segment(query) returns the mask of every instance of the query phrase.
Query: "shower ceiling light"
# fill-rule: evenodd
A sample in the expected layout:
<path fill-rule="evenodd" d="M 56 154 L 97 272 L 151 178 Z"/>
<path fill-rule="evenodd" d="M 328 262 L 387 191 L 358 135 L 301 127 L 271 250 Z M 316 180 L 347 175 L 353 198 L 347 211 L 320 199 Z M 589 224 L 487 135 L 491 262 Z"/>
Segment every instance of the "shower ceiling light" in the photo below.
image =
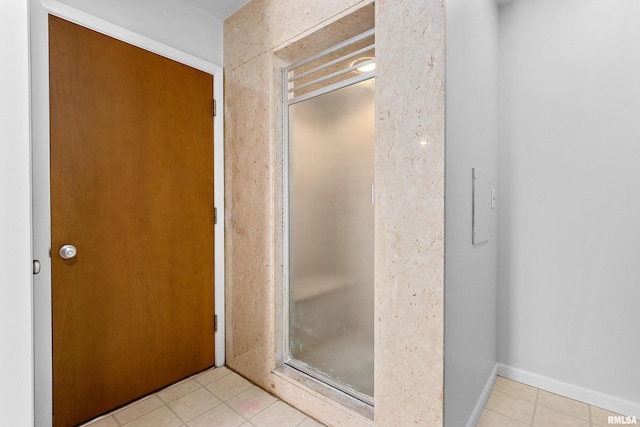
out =
<path fill-rule="evenodd" d="M 365 57 L 357 60 L 352 63 L 351 66 L 358 66 L 357 71 L 362 72 L 369 72 L 374 70 L 376 66 L 375 63 L 375 58 L 371 57 Z M 362 64 L 361 67 L 357 65 Z"/>

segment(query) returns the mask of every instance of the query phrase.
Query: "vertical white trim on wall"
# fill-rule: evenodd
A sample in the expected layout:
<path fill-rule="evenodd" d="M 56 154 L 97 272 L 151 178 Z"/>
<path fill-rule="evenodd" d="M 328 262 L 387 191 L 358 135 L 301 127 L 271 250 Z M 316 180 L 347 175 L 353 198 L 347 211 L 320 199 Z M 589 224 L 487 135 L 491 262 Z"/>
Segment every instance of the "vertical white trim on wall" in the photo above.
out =
<path fill-rule="evenodd" d="M 0 198 L 2 205 L 0 212 L 0 234 L 2 241 L 0 248 L 0 361 L 0 412 L 3 426 L 33 426 L 33 359 L 32 322 L 33 305 L 31 263 L 31 233 L 30 154 L 29 67 L 29 18 L 28 3 L 23 1 L 0 1 L 0 87 Z"/>
<path fill-rule="evenodd" d="M 50 221 L 49 149 L 49 141 L 48 34 L 47 13 L 38 0 L 31 0 L 30 7 L 31 82 L 32 146 L 32 205 L 33 227 L 33 257 L 41 262 L 41 272 L 33 277 L 33 301 L 34 377 L 35 390 L 34 399 L 34 409 L 35 425 L 44 427 L 52 425 L 52 349 L 51 294 Z"/>
<path fill-rule="evenodd" d="M 30 18 L 31 36 L 31 66 L 33 173 L 33 246 L 34 258 L 40 259 L 42 266 L 41 274 L 34 276 L 34 295 L 35 409 L 35 426 L 40 427 L 52 426 L 51 278 L 50 241 L 49 122 L 48 52 L 48 13 L 205 72 L 214 75 L 214 95 L 217 100 L 217 114 L 214 119 L 214 201 L 219 216 L 215 231 L 214 249 L 215 253 L 215 311 L 218 316 L 218 328 L 215 334 L 215 362 L 217 366 L 225 365 L 225 350 L 224 285 L 225 281 L 224 260 L 224 151 L 223 70 L 221 66 L 186 53 L 61 3 L 55 0 L 31 0 L 31 14 Z"/>
<path fill-rule="evenodd" d="M 215 336 L 215 360 L 216 366 L 224 366 L 226 350 L 225 345 L 225 261 L 224 255 L 225 248 L 224 189 L 224 79 L 222 67 L 215 66 L 214 79 L 214 98 L 216 102 L 217 113 L 214 119 L 214 203 L 217 209 L 217 223 L 215 227 L 215 294 L 215 312 L 217 316 L 217 330 Z"/>

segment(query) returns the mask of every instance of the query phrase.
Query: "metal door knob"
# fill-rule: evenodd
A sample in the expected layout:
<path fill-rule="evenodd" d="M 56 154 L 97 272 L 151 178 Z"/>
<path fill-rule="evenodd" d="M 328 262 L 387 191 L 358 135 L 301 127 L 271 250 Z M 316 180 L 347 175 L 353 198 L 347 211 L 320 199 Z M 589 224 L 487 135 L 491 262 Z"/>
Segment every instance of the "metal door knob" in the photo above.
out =
<path fill-rule="evenodd" d="M 71 259 L 75 257 L 77 253 L 77 250 L 75 246 L 71 245 L 68 244 L 61 247 L 59 251 L 59 255 L 64 259 Z"/>

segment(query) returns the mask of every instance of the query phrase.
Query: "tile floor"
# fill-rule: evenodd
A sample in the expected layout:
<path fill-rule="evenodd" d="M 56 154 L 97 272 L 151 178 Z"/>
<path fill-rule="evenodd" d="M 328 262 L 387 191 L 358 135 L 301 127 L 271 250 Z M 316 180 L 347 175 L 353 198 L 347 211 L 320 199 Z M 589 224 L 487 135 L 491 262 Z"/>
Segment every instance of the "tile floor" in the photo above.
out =
<path fill-rule="evenodd" d="M 187 379 L 86 424 L 80 427 L 276 427 L 322 427 L 323 425 L 264 391 L 225 367 L 209 370 Z M 481 417 L 477 427 L 604 427 L 608 425 L 607 417 L 619 415 L 603 409 L 504 378 L 498 377 Z"/>
<path fill-rule="evenodd" d="M 608 425 L 608 416 L 619 415 L 600 408 L 539 389 L 498 376 L 496 382 L 477 426 L 483 427 L 604 427 Z"/>
<path fill-rule="evenodd" d="M 214 368 L 189 378 L 100 418 L 83 425 L 82 427 L 243 427 L 318 427 L 323 425 L 264 391 L 225 367 Z"/>

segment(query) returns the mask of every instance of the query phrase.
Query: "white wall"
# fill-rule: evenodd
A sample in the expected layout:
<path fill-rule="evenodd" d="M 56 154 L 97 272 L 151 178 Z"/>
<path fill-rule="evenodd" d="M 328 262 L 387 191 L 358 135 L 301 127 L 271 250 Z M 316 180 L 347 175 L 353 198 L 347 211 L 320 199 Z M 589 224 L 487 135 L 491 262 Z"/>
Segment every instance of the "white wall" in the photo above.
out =
<path fill-rule="evenodd" d="M 495 209 L 489 213 L 492 234 L 488 242 L 472 246 L 472 167 L 480 168 L 488 174 L 495 188 L 497 180 L 497 8 L 493 0 L 446 0 L 446 174 L 445 285 L 445 425 L 458 427 L 466 425 L 493 371 L 496 361 L 497 214 Z"/>
<path fill-rule="evenodd" d="M 640 2 L 633 0 L 519 0 L 500 8 L 500 146 L 500 150 L 499 361 L 517 369 L 615 398 L 640 403 L 640 155 Z"/>
<path fill-rule="evenodd" d="M 1 1 L 0 6 L 0 67 L 0 150 L 0 352 L 0 411 L 3 425 L 22 426 L 33 425 L 33 357 L 32 334 L 31 271 L 30 146 L 29 100 L 29 50 L 27 1 Z"/>
<path fill-rule="evenodd" d="M 222 45 L 222 21 L 185 1 L 165 0 L 111 0 L 107 1 L 99 0 L 58 0 L 61 2 L 80 10 L 142 35 L 218 65 L 222 65 L 223 50 Z"/>

